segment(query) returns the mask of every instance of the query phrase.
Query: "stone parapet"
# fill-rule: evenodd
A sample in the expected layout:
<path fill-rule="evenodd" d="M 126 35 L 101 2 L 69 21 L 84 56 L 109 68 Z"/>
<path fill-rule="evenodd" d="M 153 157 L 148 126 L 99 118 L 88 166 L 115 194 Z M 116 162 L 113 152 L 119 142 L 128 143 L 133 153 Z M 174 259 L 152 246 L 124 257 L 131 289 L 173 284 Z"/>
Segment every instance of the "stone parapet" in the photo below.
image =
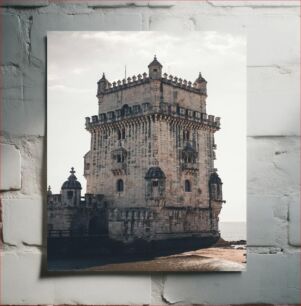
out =
<path fill-rule="evenodd" d="M 198 94 L 207 96 L 207 93 L 206 86 L 202 88 L 199 88 L 198 84 L 195 82 L 193 83 L 184 79 L 176 77 L 177 76 L 168 75 L 165 73 L 164 72 L 163 77 L 161 80 L 163 83 L 168 84 L 175 87 L 190 91 Z"/>
<path fill-rule="evenodd" d="M 86 129 L 90 131 L 91 130 L 97 127 L 104 126 L 112 123 L 119 122 L 125 124 L 133 119 L 137 119 L 145 117 L 149 117 L 162 119 L 177 120 L 184 121 L 198 124 L 205 128 L 209 128 L 215 130 L 220 130 L 220 118 L 212 115 L 208 115 L 205 113 L 198 112 L 168 103 L 162 103 L 158 106 L 154 106 L 149 103 L 143 103 L 140 105 L 127 106 L 117 110 L 104 113 L 90 117 L 86 117 Z"/>
<path fill-rule="evenodd" d="M 151 80 L 145 71 L 143 74 L 139 74 L 136 76 L 128 77 L 121 80 L 115 81 L 111 83 L 107 81 L 105 87 L 101 89 L 98 89 L 97 96 L 109 94 L 114 92 L 123 90 L 139 85 L 145 84 L 150 82 Z M 160 81 L 164 83 L 175 87 L 193 92 L 198 94 L 207 96 L 206 86 L 201 88 L 200 88 L 196 82 L 192 83 L 192 82 L 172 75 L 168 75 L 164 73 L 162 78 L 155 81 Z"/>
<path fill-rule="evenodd" d="M 106 84 L 105 88 L 101 89 L 98 90 L 97 95 L 98 96 L 102 94 L 104 94 L 103 95 L 122 90 L 139 85 L 144 84 L 149 82 L 150 80 L 146 73 L 141 74 L 143 75 L 139 74 L 136 76 L 128 77 L 121 80 L 115 81 L 111 83 L 110 82 L 106 82 Z"/>

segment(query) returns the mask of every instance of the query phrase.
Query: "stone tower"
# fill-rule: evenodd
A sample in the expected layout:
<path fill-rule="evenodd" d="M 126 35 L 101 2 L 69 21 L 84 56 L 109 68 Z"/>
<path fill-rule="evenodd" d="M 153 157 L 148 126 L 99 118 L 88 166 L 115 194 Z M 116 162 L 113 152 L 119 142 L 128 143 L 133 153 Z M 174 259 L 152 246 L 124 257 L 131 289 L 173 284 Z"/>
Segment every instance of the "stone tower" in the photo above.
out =
<path fill-rule="evenodd" d="M 220 118 L 206 114 L 207 83 L 200 73 L 194 83 L 172 75 L 162 74 L 162 66 L 156 57 L 148 66 L 149 72 L 111 83 L 106 78 L 104 74 L 98 83 L 97 94 L 99 109 L 98 115 L 86 118 L 86 128 L 91 134 L 91 144 L 89 152 L 84 157 L 84 174 L 87 180 L 87 194 L 102 194 L 108 204 L 109 233 L 112 238 L 125 241 L 137 238 L 150 239 L 163 239 L 176 235 L 183 237 L 194 235 L 218 237 L 218 217 L 222 204 L 222 183 L 214 167 L 215 151 L 214 133 L 220 128 Z"/>

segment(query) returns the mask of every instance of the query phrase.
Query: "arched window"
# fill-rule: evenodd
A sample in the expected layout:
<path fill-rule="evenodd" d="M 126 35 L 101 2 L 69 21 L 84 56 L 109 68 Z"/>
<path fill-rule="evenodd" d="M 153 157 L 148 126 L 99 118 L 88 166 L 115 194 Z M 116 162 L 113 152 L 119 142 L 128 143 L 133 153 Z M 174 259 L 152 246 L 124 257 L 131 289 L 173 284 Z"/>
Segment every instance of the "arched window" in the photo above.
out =
<path fill-rule="evenodd" d="M 67 191 L 67 197 L 68 199 L 72 199 L 73 197 L 73 191 Z"/>
<path fill-rule="evenodd" d="M 118 193 L 119 192 L 123 192 L 124 188 L 124 184 L 122 179 L 118 179 L 120 180 L 117 180 L 117 184 L 116 185 Z"/>
<path fill-rule="evenodd" d="M 185 180 L 185 192 L 191 192 L 191 184 L 189 180 Z"/>
<path fill-rule="evenodd" d="M 125 129 L 123 127 L 121 137 L 123 139 L 125 139 Z"/>
<path fill-rule="evenodd" d="M 183 137 L 184 141 L 189 141 L 190 135 L 189 130 L 184 130 L 183 133 Z"/>

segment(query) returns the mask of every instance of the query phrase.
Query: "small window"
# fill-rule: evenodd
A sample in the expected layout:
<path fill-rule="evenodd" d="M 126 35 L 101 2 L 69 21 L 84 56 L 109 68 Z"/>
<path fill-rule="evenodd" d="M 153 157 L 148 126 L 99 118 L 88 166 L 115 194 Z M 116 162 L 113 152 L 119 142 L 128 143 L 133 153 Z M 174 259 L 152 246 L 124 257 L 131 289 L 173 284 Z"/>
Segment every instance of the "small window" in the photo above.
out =
<path fill-rule="evenodd" d="M 119 192 L 123 192 L 124 188 L 124 184 L 122 179 L 119 179 L 117 182 L 117 191 Z"/>
<path fill-rule="evenodd" d="M 123 127 L 121 137 L 123 139 L 125 139 L 125 129 Z"/>
<path fill-rule="evenodd" d="M 191 184 L 189 180 L 185 180 L 185 192 L 191 192 Z"/>
<path fill-rule="evenodd" d="M 72 199 L 73 195 L 73 191 L 68 191 L 67 193 L 67 197 L 68 199 Z"/>
<path fill-rule="evenodd" d="M 157 180 L 153 180 L 152 183 L 153 188 L 154 187 L 158 187 L 158 181 Z"/>
<path fill-rule="evenodd" d="M 153 72 L 157 72 L 157 69 L 153 69 Z"/>

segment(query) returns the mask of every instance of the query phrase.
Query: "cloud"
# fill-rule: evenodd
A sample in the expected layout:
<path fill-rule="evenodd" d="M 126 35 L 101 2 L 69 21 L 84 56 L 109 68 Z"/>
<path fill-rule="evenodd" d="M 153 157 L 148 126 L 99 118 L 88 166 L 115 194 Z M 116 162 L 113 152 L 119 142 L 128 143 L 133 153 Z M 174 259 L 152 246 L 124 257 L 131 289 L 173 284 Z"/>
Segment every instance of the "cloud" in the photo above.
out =
<path fill-rule="evenodd" d="M 81 74 L 88 69 L 79 68 L 78 66 L 78 68 L 74 68 L 72 71 L 72 73 L 77 74 L 75 75 L 80 75 Z"/>
<path fill-rule="evenodd" d="M 65 85 L 59 84 L 55 84 L 57 85 L 49 85 L 48 87 L 48 91 L 59 92 L 63 92 L 76 94 L 87 93 L 91 93 L 91 90 L 86 88 L 81 88 L 69 87 Z"/>

